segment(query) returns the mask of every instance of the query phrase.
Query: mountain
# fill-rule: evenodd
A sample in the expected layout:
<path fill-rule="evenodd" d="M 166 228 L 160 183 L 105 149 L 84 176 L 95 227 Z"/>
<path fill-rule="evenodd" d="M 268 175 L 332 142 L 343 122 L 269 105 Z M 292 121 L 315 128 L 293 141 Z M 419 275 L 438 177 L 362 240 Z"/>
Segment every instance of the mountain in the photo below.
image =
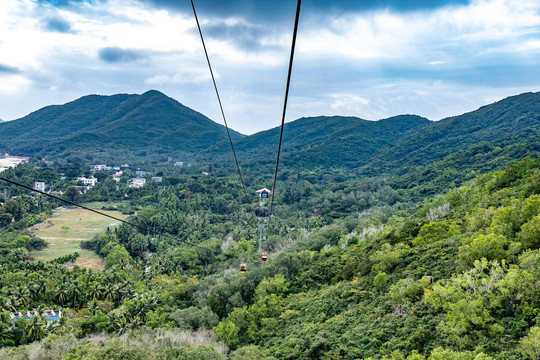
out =
<path fill-rule="evenodd" d="M 393 144 L 403 137 L 413 134 L 430 124 L 430 120 L 414 115 L 402 115 L 377 121 L 369 121 L 354 117 L 334 116 L 330 117 L 324 116 L 303 118 L 285 124 L 283 137 L 281 158 L 285 166 L 306 168 L 325 167 L 339 167 L 354 168 L 367 163 L 380 149 Z M 275 157 L 279 140 L 280 126 L 235 141 L 235 149 L 242 160 L 253 160 L 266 163 L 275 161 Z M 214 158 L 227 151 L 228 144 L 219 144 L 205 152 L 209 158 Z"/>
<path fill-rule="evenodd" d="M 446 157 L 468 149 L 483 141 L 499 147 L 508 147 L 520 142 L 527 142 L 531 144 L 540 144 L 540 92 L 536 93 L 526 93 L 510 97 L 462 115 L 448 118 L 432 123 L 415 133 L 404 137 L 391 146 L 381 149 L 360 172 L 365 175 L 376 175 L 384 173 L 402 174 L 408 171 L 409 167 L 422 166 L 442 160 Z M 527 148 L 521 151 L 526 152 Z"/>
<path fill-rule="evenodd" d="M 227 139 L 225 127 L 157 91 L 153 90 L 140 95 L 121 94 L 109 96 L 89 95 L 63 105 L 48 106 L 19 119 L 0 124 L 0 151 L 6 151 L 28 155 L 46 155 L 50 158 L 76 154 L 91 154 L 99 158 L 125 158 L 163 154 L 162 156 L 194 153 Z M 235 131 L 231 131 L 231 136 L 235 139 L 245 136 Z"/>
<path fill-rule="evenodd" d="M 448 166 L 447 158 L 453 156 L 452 163 L 461 164 L 455 171 L 483 170 L 490 171 L 497 169 L 503 163 L 494 163 L 483 150 L 496 151 L 505 148 L 506 164 L 534 154 L 534 150 L 540 143 L 540 93 L 526 93 L 510 97 L 468 113 L 434 122 L 415 115 L 403 115 L 377 121 L 369 121 L 354 117 L 333 116 L 308 117 L 285 123 L 280 165 L 293 169 L 334 168 L 356 170 L 359 176 L 400 175 L 409 174 L 413 168 L 417 168 L 417 178 L 424 182 L 423 171 L 437 172 Z M 0 123 L 0 152 L 52 158 L 80 155 L 92 160 L 134 160 L 166 162 L 171 158 L 196 159 L 202 162 L 232 162 L 230 146 L 223 126 L 157 91 L 149 91 L 141 95 L 120 94 L 109 96 L 90 95 L 66 104 L 46 107 L 17 120 Z M 247 136 L 231 130 L 239 161 L 247 165 L 266 166 L 275 163 L 280 127 Z M 427 169 L 432 164 L 440 164 Z"/>

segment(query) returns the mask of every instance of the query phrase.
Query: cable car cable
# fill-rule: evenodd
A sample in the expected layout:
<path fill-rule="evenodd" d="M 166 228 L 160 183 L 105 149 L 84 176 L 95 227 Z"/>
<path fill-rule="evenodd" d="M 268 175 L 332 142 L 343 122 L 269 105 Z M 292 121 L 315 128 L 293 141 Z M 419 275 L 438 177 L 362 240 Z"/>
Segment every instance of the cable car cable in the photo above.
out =
<path fill-rule="evenodd" d="M 270 217 L 272 217 L 273 211 L 274 196 L 276 192 L 276 181 L 277 177 L 280 154 L 282 141 L 284 124 L 290 84 L 290 80 L 291 76 L 297 33 L 300 12 L 301 4 L 301 0 L 298 0 L 297 5 L 294 28 L 293 32 L 289 64 L 286 87 L 281 125 L 279 142 L 273 183 L 272 192 L 271 204 L 270 209 Z"/>
<path fill-rule="evenodd" d="M 214 251 L 209 248 L 197 245 L 192 243 L 185 240 L 186 235 L 183 239 L 174 237 L 168 234 L 156 231 L 134 223 L 115 217 L 91 208 L 73 202 L 32 188 L 0 176 L 0 180 L 2 180 L 9 183 L 49 197 L 69 204 L 98 214 L 115 220 L 137 228 L 145 231 L 148 233 L 152 233 L 155 235 L 160 235 L 168 237 L 175 240 L 180 240 L 184 244 L 206 250 Z"/>
<path fill-rule="evenodd" d="M 222 104 L 217 86 L 212 68 L 202 32 L 197 15 L 193 0 L 191 0 L 191 3 L 194 15 L 197 25 L 206 58 L 209 69 L 218 101 L 221 112 L 226 129 L 230 144 L 234 157 L 240 180 L 246 196 L 249 197 L 245 185 L 236 154 L 233 144 L 228 125 L 226 119 Z"/>

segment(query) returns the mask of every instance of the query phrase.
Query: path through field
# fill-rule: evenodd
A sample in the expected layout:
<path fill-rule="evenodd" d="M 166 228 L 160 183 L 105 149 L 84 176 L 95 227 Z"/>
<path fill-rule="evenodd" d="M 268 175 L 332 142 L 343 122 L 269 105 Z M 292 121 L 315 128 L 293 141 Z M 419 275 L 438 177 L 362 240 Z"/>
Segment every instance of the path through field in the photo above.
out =
<path fill-rule="evenodd" d="M 29 254 L 37 260 L 48 261 L 63 256 L 71 254 L 77 251 L 80 255 L 75 264 L 101 271 L 104 267 L 104 262 L 99 256 L 92 251 L 79 248 L 82 240 L 88 240 L 92 239 L 94 235 L 104 233 L 108 227 L 111 228 L 118 226 L 119 222 L 92 212 L 78 208 L 61 208 L 54 209 L 54 214 L 43 223 L 37 225 L 30 229 L 34 235 L 46 241 L 50 245 L 43 250 L 33 251 Z M 117 211 L 113 211 L 99 210 L 103 213 L 123 219 L 128 217 Z"/>

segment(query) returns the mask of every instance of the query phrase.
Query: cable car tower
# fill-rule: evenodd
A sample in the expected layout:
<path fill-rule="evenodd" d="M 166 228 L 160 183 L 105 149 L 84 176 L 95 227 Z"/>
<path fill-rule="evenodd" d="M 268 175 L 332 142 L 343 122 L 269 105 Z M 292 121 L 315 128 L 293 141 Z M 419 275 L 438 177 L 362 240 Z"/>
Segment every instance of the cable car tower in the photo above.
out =
<path fill-rule="evenodd" d="M 262 250 L 263 233 L 263 229 L 265 229 L 267 225 L 267 210 L 268 212 L 267 204 L 268 198 L 272 191 L 266 188 L 262 189 L 255 191 L 258 193 L 260 198 L 259 205 L 255 212 L 258 219 L 258 223 L 257 227 L 258 227 L 260 231 L 259 244 L 259 252 L 263 251 Z"/>

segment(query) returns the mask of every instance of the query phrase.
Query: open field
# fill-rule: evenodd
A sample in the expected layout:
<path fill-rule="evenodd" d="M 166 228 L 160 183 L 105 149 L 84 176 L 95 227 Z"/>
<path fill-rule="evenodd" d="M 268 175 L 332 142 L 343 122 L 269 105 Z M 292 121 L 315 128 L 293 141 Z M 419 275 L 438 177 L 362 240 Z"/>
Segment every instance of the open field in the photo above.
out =
<path fill-rule="evenodd" d="M 37 260 L 49 261 L 56 258 L 74 253 L 76 250 L 80 255 L 75 264 L 96 270 L 100 270 L 104 268 L 104 263 L 102 259 L 92 251 L 79 248 L 82 240 L 90 240 L 94 235 L 104 233 L 108 227 L 113 227 L 118 226 L 119 222 L 92 212 L 78 208 L 65 208 L 61 207 L 56 209 L 54 215 L 43 223 L 35 226 L 30 230 L 34 235 L 43 239 L 50 245 L 46 248 L 38 251 L 33 251 L 29 254 Z M 117 211 L 107 211 L 99 210 L 105 213 L 123 219 L 128 217 Z"/>
<path fill-rule="evenodd" d="M 16 166 L 29 160 L 28 159 L 27 157 L 7 156 L 2 156 L 4 155 L 0 156 L 0 173 L 8 168 Z"/>

